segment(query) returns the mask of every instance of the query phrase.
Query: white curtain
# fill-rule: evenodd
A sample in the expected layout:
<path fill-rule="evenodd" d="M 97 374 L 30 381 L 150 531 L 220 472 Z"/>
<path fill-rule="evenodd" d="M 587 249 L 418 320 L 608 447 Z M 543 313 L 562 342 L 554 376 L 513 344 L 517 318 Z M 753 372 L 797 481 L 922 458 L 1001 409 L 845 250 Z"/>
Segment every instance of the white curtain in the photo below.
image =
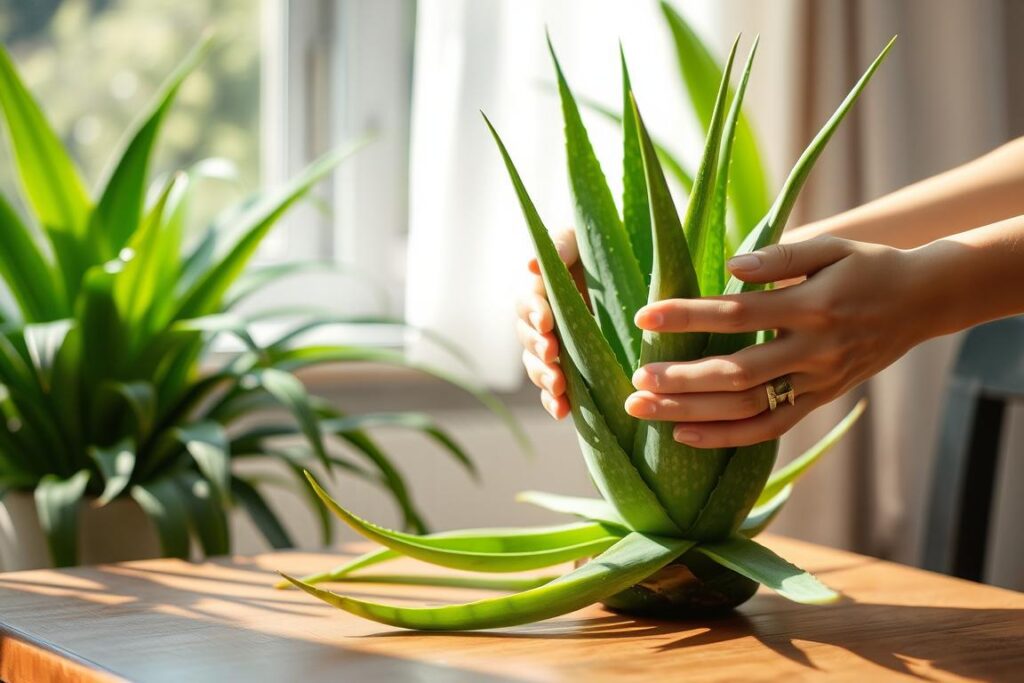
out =
<path fill-rule="evenodd" d="M 546 26 L 575 93 L 620 109 L 621 99 L 617 43 L 621 39 L 632 67 L 634 88 L 652 129 L 683 147 L 699 147 L 698 129 L 684 103 L 673 51 L 656 2 L 629 2 L 609 0 L 419 0 L 413 102 L 409 259 L 406 313 L 409 322 L 449 336 L 468 351 L 486 384 L 499 389 L 513 389 L 523 381 L 518 346 L 513 330 L 513 301 L 525 275 L 525 264 L 532 252 L 518 205 L 495 146 L 479 113 L 485 112 L 503 137 L 548 228 L 552 229 L 574 224 L 567 182 L 558 95 L 551 90 L 553 70 L 544 40 Z M 614 192 L 621 188 L 621 143 L 615 127 L 594 116 L 589 119 L 592 138 Z M 413 340 L 411 347 L 416 358 L 459 369 L 441 349 Z M 713 19 L 711 5 L 691 5 L 693 22 L 706 28 Z"/>

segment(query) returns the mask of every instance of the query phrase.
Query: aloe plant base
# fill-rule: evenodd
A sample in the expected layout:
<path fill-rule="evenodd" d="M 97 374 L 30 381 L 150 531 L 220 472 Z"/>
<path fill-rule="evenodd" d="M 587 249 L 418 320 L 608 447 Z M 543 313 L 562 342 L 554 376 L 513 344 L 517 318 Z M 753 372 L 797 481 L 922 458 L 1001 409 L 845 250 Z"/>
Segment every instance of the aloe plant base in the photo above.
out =
<path fill-rule="evenodd" d="M 615 612 L 633 616 L 680 620 L 694 619 L 727 614 L 750 599 L 757 591 L 760 584 L 714 562 L 699 552 L 691 550 L 641 582 L 602 601 L 605 607 Z"/>
<path fill-rule="evenodd" d="M 159 541 L 151 522 L 139 506 L 129 499 L 118 499 L 101 508 L 96 507 L 93 501 L 86 499 L 78 507 L 78 542 L 81 564 L 91 565 L 161 557 Z M 53 567 L 51 555 L 40 523 L 33 496 L 27 492 L 8 492 L 0 502 L 0 571 L 18 571 Z"/>

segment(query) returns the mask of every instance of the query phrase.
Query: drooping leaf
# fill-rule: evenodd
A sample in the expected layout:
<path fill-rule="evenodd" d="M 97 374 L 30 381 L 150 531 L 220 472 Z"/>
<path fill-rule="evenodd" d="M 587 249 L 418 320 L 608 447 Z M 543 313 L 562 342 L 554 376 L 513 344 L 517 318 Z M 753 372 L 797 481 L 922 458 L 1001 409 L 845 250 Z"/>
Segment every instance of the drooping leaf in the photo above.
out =
<path fill-rule="evenodd" d="M 210 482 L 191 471 L 184 471 L 175 478 L 189 521 L 189 525 L 207 557 L 225 555 L 230 552 L 230 535 L 223 495 L 216 493 Z"/>
<path fill-rule="evenodd" d="M 81 470 L 71 477 L 64 480 L 57 475 L 49 474 L 41 478 L 35 488 L 34 497 L 40 525 L 45 535 L 53 563 L 55 567 L 63 567 L 72 566 L 77 563 L 78 553 L 78 508 L 90 478 L 90 473 L 86 470 Z"/>
<path fill-rule="evenodd" d="M 286 575 L 282 575 L 297 587 L 327 603 L 352 614 L 392 626 L 425 630 L 457 630 L 498 628 L 541 620 L 571 612 L 601 600 L 639 582 L 654 573 L 693 546 L 691 541 L 646 536 L 633 532 L 590 562 L 555 580 L 533 589 L 507 596 L 485 599 L 466 604 L 431 607 L 403 607 L 360 600 L 315 588 Z"/>
<path fill-rule="evenodd" d="M 154 481 L 142 482 L 131 487 L 130 495 L 154 523 L 160 540 L 163 556 L 182 559 L 189 559 L 190 545 L 188 530 L 188 511 L 180 490 L 173 480 L 164 478 Z"/>
<path fill-rule="evenodd" d="M 767 548 L 749 539 L 738 537 L 734 537 L 723 541 L 708 543 L 701 543 L 696 549 L 716 562 L 773 590 L 782 596 L 795 602 L 810 604 L 821 604 L 833 602 L 839 598 L 839 594 L 825 586 L 812 575 L 783 559 Z"/>
<path fill-rule="evenodd" d="M 276 514 L 264 499 L 262 495 L 256 487 L 238 476 L 231 479 L 231 488 L 234 498 L 242 505 L 257 528 L 273 549 L 286 549 L 294 547 L 294 543 Z"/>
<path fill-rule="evenodd" d="M 628 450 L 632 445 L 636 422 L 623 409 L 625 399 L 634 391 L 631 382 L 589 311 L 568 270 L 562 261 L 500 137 L 485 115 L 484 119 L 496 142 L 516 191 L 535 249 L 543 280 L 555 318 L 561 344 L 583 377 L 595 403 L 621 447 Z"/>
<path fill-rule="evenodd" d="M 359 575 L 348 575 L 335 579 L 336 582 L 350 583 L 388 584 L 461 588 L 497 591 L 523 591 L 542 586 L 554 580 L 556 576 L 520 577 L 460 576 L 444 575 L 402 574 L 380 575 L 361 574 Z"/>
<path fill-rule="evenodd" d="M 404 555 L 427 562 L 456 569 L 491 572 L 514 572 L 546 567 L 598 554 L 615 543 L 619 538 L 597 523 L 584 528 L 591 533 L 579 534 L 584 540 L 562 547 L 527 550 L 514 549 L 506 552 L 493 549 L 505 539 L 499 538 L 480 538 L 468 549 L 452 547 L 452 541 L 463 541 L 467 539 L 440 539 L 427 536 L 417 536 L 389 530 L 361 519 L 344 509 L 321 488 L 312 476 L 307 473 L 307 479 L 325 505 L 340 519 L 366 538 L 398 551 Z M 476 550 L 476 546 L 483 546 L 486 550 Z"/>
<path fill-rule="evenodd" d="M 108 448 L 91 447 L 88 453 L 96 464 L 104 480 L 104 489 L 96 503 L 100 506 L 107 505 L 121 494 L 129 484 L 136 464 L 136 444 L 131 438 L 126 437 L 113 446 Z"/>
<path fill-rule="evenodd" d="M 331 467 L 320 426 L 318 417 L 310 403 L 310 397 L 302 382 L 292 374 L 275 368 L 263 368 L 254 372 L 252 376 L 263 389 L 291 412 L 321 464 L 329 471 Z"/>
<path fill-rule="evenodd" d="M 175 436 L 195 462 L 200 472 L 213 487 L 216 494 L 220 496 L 221 501 L 229 501 L 231 486 L 230 457 L 227 434 L 223 426 L 213 421 L 203 421 L 180 427 L 175 431 Z"/>
<path fill-rule="evenodd" d="M 556 512 L 575 515 L 587 519 L 625 528 L 629 528 L 628 524 L 606 500 L 599 498 L 587 498 L 563 495 L 537 491 L 526 491 L 518 493 L 515 500 Z"/>
<path fill-rule="evenodd" d="M 630 243 L 630 238 L 620 220 L 614 200 L 581 119 L 578 107 L 570 90 L 549 38 L 548 45 L 556 71 L 565 127 L 566 149 L 570 181 L 577 217 L 577 241 L 592 305 L 604 337 L 611 346 L 625 373 L 631 373 L 636 366 L 640 344 L 640 332 L 633 322 L 634 314 L 645 302 L 644 276 Z"/>

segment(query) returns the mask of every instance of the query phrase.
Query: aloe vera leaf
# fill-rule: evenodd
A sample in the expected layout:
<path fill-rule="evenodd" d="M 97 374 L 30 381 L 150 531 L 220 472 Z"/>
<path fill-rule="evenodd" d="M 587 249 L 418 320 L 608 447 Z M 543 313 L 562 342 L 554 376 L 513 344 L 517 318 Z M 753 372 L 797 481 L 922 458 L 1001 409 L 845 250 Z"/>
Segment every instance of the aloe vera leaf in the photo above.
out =
<path fill-rule="evenodd" d="M 839 594 L 827 587 L 812 575 L 785 560 L 767 548 L 749 539 L 738 537 L 734 537 L 727 540 L 713 543 L 703 543 L 697 546 L 697 550 L 723 566 L 766 586 L 782 596 L 795 602 L 807 604 L 821 604 L 833 602 L 839 598 Z"/>
<path fill-rule="evenodd" d="M 695 260 L 701 291 L 704 296 L 713 296 L 721 294 L 725 285 L 725 257 L 727 196 L 736 129 L 759 40 L 755 37 L 742 73 L 740 82 L 732 101 L 725 123 L 715 176 L 714 189 L 706 231 L 696 250 Z"/>
<path fill-rule="evenodd" d="M 837 109 L 816 135 L 795 164 L 771 208 L 761 221 L 749 234 L 737 250 L 736 254 L 749 253 L 778 242 L 798 196 L 810 172 L 837 128 L 858 98 L 891 49 L 895 41 L 894 36 L 860 78 Z M 705 355 L 727 355 L 756 342 L 757 332 L 733 334 L 711 334 Z M 732 276 L 726 286 L 725 294 L 762 290 L 766 285 L 755 283 L 746 283 Z"/>
<path fill-rule="evenodd" d="M 657 571 L 694 546 L 692 541 L 655 537 L 632 532 L 593 560 L 563 576 L 542 586 L 516 594 L 486 599 L 464 604 L 433 607 L 403 607 L 364 601 L 315 588 L 286 575 L 282 575 L 297 587 L 331 605 L 358 616 L 396 627 L 426 630 L 452 630 L 485 629 L 517 625 L 549 618 L 575 611 L 634 585 Z"/>
<path fill-rule="evenodd" d="M 234 500 L 238 501 L 244 508 L 256 527 L 270 546 L 276 549 L 294 548 L 294 543 L 276 514 L 253 484 L 237 476 L 233 476 L 231 480 L 231 489 Z"/>
<path fill-rule="evenodd" d="M 793 489 L 792 484 L 788 484 L 778 491 L 776 495 L 762 503 L 758 502 L 740 526 L 738 532 L 748 538 L 753 538 L 766 529 L 776 517 L 790 497 Z"/>
<path fill-rule="evenodd" d="M 624 141 L 623 148 L 623 225 L 632 245 L 632 249 L 646 283 L 649 285 L 653 264 L 653 249 L 650 208 L 636 118 L 631 101 L 631 84 L 624 52 L 620 42 L 620 54 L 623 97 L 623 113 L 621 120 Z"/>
<path fill-rule="evenodd" d="M 129 483 L 135 467 L 136 459 L 136 449 L 135 442 L 127 436 L 113 446 L 106 448 L 92 447 L 88 449 L 89 455 L 96 464 L 104 480 L 104 489 L 97 502 L 100 507 L 108 504 L 122 493 Z"/>
<path fill-rule="evenodd" d="M 0 195 L 0 273 L 17 305 L 24 321 L 28 323 L 53 320 L 68 314 L 68 306 L 61 279 L 57 277 L 55 269 L 34 235 L 4 198 Z"/>
<path fill-rule="evenodd" d="M 728 452 L 723 449 L 700 450 L 678 442 L 673 437 L 673 424 L 665 421 L 645 421 L 640 424 L 631 453 L 633 463 L 679 529 L 686 529 L 695 521 L 725 466 Z M 672 298 L 689 298 L 701 296 L 685 236 L 651 141 L 634 101 L 652 214 L 655 254 L 650 295 L 651 302 Z M 686 226 L 695 226 L 698 235 L 705 231 L 714 179 L 715 160 L 719 149 L 726 88 L 729 75 L 728 71 L 721 82 L 715 124 L 709 132 L 702 161 L 695 180 L 685 220 Z M 701 333 L 667 334 L 644 332 L 640 364 L 656 361 L 682 361 L 699 358 L 708 336 Z M 730 70 L 735 49 L 735 44 L 729 62 Z"/>
<path fill-rule="evenodd" d="M 606 500 L 598 498 L 588 498 L 569 496 L 537 491 L 524 491 L 516 495 L 516 501 L 531 504 L 551 511 L 578 516 L 587 519 L 625 528 L 629 528 L 628 524 Z"/>
<path fill-rule="evenodd" d="M 596 405 L 618 443 L 625 450 L 631 448 L 637 422 L 624 411 L 624 400 L 634 391 L 631 382 L 589 311 L 568 270 L 560 258 L 547 230 L 540 218 L 502 141 L 488 119 L 483 117 L 497 144 L 518 197 L 535 249 L 542 276 L 556 322 L 561 344 L 586 382 Z"/>
<path fill-rule="evenodd" d="M 163 122 L 183 82 L 207 53 L 211 41 L 207 39 L 198 45 L 180 64 L 168 78 L 150 107 L 136 125 L 106 183 L 95 210 L 90 218 L 88 238 L 95 243 L 96 252 L 105 259 L 114 257 L 129 240 L 138 227 L 145 198 L 149 162 Z"/>
<path fill-rule="evenodd" d="M 754 131 L 748 119 L 741 110 L 738 121 L 732 174 L 736 181 L 730 188 L 731 203 L 737 219 L 738 234 L 732 235 L 728 241 L 733 245 L 737 245 L 768 209 L 770 200 L 770 182 Z M 714 84 L 721 82 L 722 70 L 709 50 L 681 15 L 668 2 L 662 2 L 661 6 L 675 44 L 681 74 L 689 95 L 689 100 L 705 130 L 709 130 L 715 99 Z"/>
<path fill-rule="evenodd" d="M 6 49 L 0 46 L 0 106 L 3 110 L 10 135 L 11 146 L 25 196 L 43 228 L 50 234 L 57 232 L 80 234 L 85 226 L 90 205 L 85 186 L 79 173 L 57 134 L 48 123 L 40 108 L 22 81 Z"/>
<path fill-rule="evenodd" d="M 565 127 L 565 135 L 569 177 L 577 215 L 577 241 L 592 305 L 604 337 L 611 346 L 625 373 L 631 373 L 636 366 L 640 347 L 640 331 L 633 322 L 636 311 L 645 303 L 645 279 L 630 243 L 630 238 L 622 224 L 612 195 L 590 142 L 577 105 L 565 78 L 549 37 L 548 46 L 556 71 Z"/>
<path fill-rule="evenodd" d="M 756 501 L 756 506 L 763 505 L 776 496 L 784 488 L 794 483 L 823 456 L 835 446 L 860 418 L 865 410 L 867 403 L 865 398 L 856 404 L 852 410 L 821 439 L 809 449 L 771 475 Z"/>
<path fill-rule="evenodd" d="M 711 493 L 693 526 L 686 531 L 686 536 L 700 540 L 709 540 L 725 538 L 739 527 L 755 503 L 774 465 L 778 448 L 778 439 L 733 449 L 721 477 Z"/>
<path fill-rule="evenodd" d="M 53 563 L 55 567 L 67 567 L 77 563 L 77 550 L 78 508 L 91 476 L 89 470 L 82 470 L 67 479 L 63 479 L 51 473 L 41 478 L 35 488 L 34 495 L 40 525 L 45 535 Z"/>
<path fill-rule="evenodd" d="M 444 540 L 435 539 L 392 531 L 363 520 L 344 509 L 322 489 L 308 472 L 307 478 L 314 490 L 326 506 L 340 519 L 363 536 L 410 557 L 433 564 L 457 569 L 492 572 L 513 572 L 546 567 L 598 554 L 615 543 L 619 537 L 606 530 L 599 536 L 561 547 L 532 550 L 514 550 L 510 552 L 494 552 L 492 539 L 480 538 L 477 544 L 490 547 L 487 551 L 446 547 Z M 594 529 L 601 531 L 600 525 L 595 525 Z"/>
<path fill-rule="evenodd" d="M 491 577 L 435 575 L 405 574 L 375 575 L 364 574 L 362 575 L 348 575 L 335 579 L 334 582 L 351 583 L 388 584 L 461 588 L 500 591 L 522 591 L 540 587 L 554 580 L 558 576 L 520 577 Z"/>
<path fill-rule="evenodd" d="M 592 479 L 604 498 L 629 528 L 647 533 L 678 535 L 680 530 L 656 494 L 656 488 L 648 484 L 631 461 L 629 454 L 618 446 L 606 422 L 587 389 L 582 377 L 571 358 L 564 351 L 560 356 L 573 418 L 584 459 Z"/>
<path fill-rule="evenodd" d="M 396 551 L 386 547 L 382 547 L 368 552 L 329 570 L 304 576 L 298 579 L 304 583 L 311 585 L 337 580 L 359 569 L 401 558 L 401 554 Z M 273 586 L 279 590 L 289 589 L 293 587 L 289 580 L 281 579 Z M 436 537 L 442 534 L 429 534 Z"/>

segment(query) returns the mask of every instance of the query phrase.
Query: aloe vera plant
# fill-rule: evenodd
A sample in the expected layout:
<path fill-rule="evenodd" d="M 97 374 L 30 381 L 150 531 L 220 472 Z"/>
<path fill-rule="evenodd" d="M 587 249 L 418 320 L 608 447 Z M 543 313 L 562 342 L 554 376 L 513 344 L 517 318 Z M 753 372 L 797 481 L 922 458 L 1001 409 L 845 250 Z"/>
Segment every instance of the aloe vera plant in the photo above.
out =
<path fill-rule="evenodd" d="M 321 312 L 279 318 L 280 330 L 268 344 L 256 344 L 249 328 L 254 319 L 234 311 L 239 302 L 257 297 L 261 289 L 311 263 L 245 269 L 258 246 L 282 215 L 357 147 L 329 152 L 283 187 L 227 207 L 212 224 L 190 235 L 188 212 L 190 196 L 204 179 L 202 164 L 157 183 L 147 202 L 149 165 L 165 118 L 183 82 L 209 47 L 202 44 L 179 66 L 132 130 L 95 197 L 89 195 L 74 163 L 23 82 L 7 52 L 0 48 L 0 100 L 28 213 L 23 216 L 0 194 L 0 272 L 11 302 L 0 302 L 0 493 L 32 490 L 55 565 L 75 563 L 77 508 L 86 496 L 102 506 L 124 496 L 135 500 L 154 521 L 165 555 L 187 557 L 193 538 L 209 556 L 229 552 L 228 514 L 234 506 L 245 510 L 273 547 L 289 547 L 293 542 L 254 480 L 232 471 L 234 462 L 258 456 L 276 457 L 307 494 L 302 470 L 317 462 L 328 472 L 342 471 L 381 486 L 396 500 L 407 528 L 422 532 L 427 529 L 403 476 L 367 430 L 385 426 L 417 430 L 440 445 L 472 473 L 474 465 L 453 437 L 422 413 L 348 414 L 308 392 L 293 372 L 322 363 L 368 362 L 409 365 L 398 351 L 345 345 L 302 345 L 297 338 L 306 331 L 345 319 Z M 209 353 L 214 338 L 223 334 L 236 336 L 245 350 L 225 360 Z M 445 374 L 486 404 L 509 419 L 494 397 Z M 331 539 L 331 521 L 312 496 L 309 501 L 321 520 L 325 544 Z M 271 408 L 289 416 L 276 422 L 254 421 L 253 416 Z M 280 437 L 299 437 L 302 442 L 282 444 Z"/>
<path fill-rule="evenodd" d="M 757 287 L 725 278 L 726 191 L 736 144 L 742 103 L 756 50 L 755 40 L 734 93 L 729 82 L 737 47 L 735 43 L 724 66 L 709 117 L 706 142 L 683 215 L 677 213 L 656 148 L 646 130 L 622 59 L 624 198 L 621 218 L 588 139 L 573 95 L 552 49 L 564 117 L 570 182 L 577 209 L 580 255 L 586 274 L 592 313 L 559 255 L 502 141 L 488 121 L 524 213 L 555 318 L 572 415 L 587 466 L 601 498 L 578 498 L 535 492 L 521 494 L 524 501 L 583 519 L 569 527 L 477 530 L 418 536 L 389 531 L 357 517 L 337 504 L 310 478 L 315 491 L 332 511 L 357 532 L 385 546 L 333 570 L 303 579 L 285 577 L 286 581 L 345 611 L 390 625 L 431 630 L 496 628 L 552 617 L 601 601 L 615 609 L 648 614 L 688 615 L 735 606 L 751 596 L 759 583 L 798 603 L 827 603 L 838 596 L 821 582 L 752 539 L 778 515 L 797 479 L 851 427 L 864 409 L 861 403 L 812 449 L 773 474 L 778 441 L 731 449 L 701 450 L 673 441 L 670 423 L 641 422 L 625 414 L 623 402 L 631 390 L 630 375 L 639 364 L 662 360 L 680 361 L 728 352 L 759 342 L 758 335 L 640 334 L 629 323 L 642 304 L 667 298 L 710 296 Z M 332 593 L 315 585 L 327 581 L 380 580 L 362 570 L 402 555 L 449 568 L 488 572 L 511 572 L 592 558 L 571 572 L 519 592 L 460 605 L 413 607 L 386 605 Z M 891 49 L 889 42 L 800 157 L 773 203 L 742 240 L 741 253 L 777 242 L 799 192 L 817 157 Z M 434 578 L 451 584 L 450 575 Z"/>

